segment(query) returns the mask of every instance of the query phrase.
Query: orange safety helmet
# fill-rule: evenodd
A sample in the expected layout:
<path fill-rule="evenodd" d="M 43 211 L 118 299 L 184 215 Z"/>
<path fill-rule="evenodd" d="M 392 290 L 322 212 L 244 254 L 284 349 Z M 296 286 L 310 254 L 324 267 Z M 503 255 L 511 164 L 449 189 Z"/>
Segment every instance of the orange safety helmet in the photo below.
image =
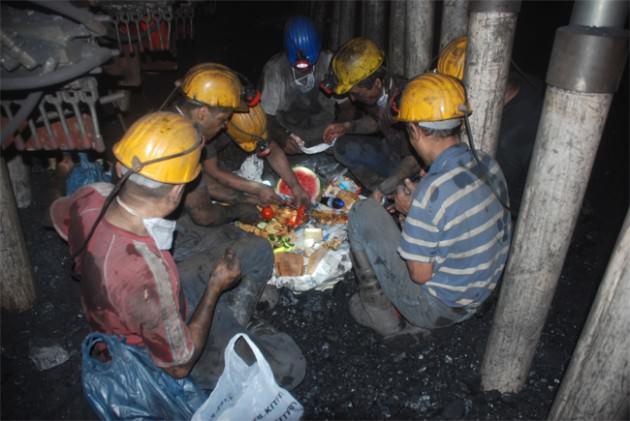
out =
<path fill-rule="evenodd" d="M 251 152 L 258 151 L 259 153 L 268 149 L 268 145 L 267 118 L 262 106 L 259 104 L 254 107 L 249 109 L 249 113 L 241 113 L 233 115 L 227 125 L 227 133 L 238 145 L 242 149 L 247 152 Z"/>
<path fill-rule="evenodd" d="M 201 171 L 200 161 L 202 144 L 200 135 L 190 120 L 178 114 L 170 112 L 157 112 L 143 116 L 128 129 L 119 142 L 114 145 L 113 150 L 114 155 L 121 164 L 145 177 L 162 183 L 179 184 L 187 183 L 195 179 Z"/>
<path fill-rule="evenodd" d="M 243 112 L 247 112 L 247 104 L 242 100 L 243 87 L 239 76 L 230 68 L 221 64 L 213 63 L 204 63 L 192 67 L 186 74 L 181 84 L 180 89 L 183 94 L 188 100 L 212 107 L 219 107 L 231 109 Z"/>
<path fill-rule="evenodd" d="M 437 72 L 454 77 L 460 80 L 463 80 L 465 67 L 467 42 L 467 36 L 461 36 L 451 41 L 440 53 L 437 65 Z"/>
<path fill-rule="evenodd" d="M 415 122 L 424 127 L 435 129 L 450 129 L 458 126 L 469 111 L 464 88 L 460 81 L 450 76 L 437 73 L 425 73 L 411 80 L 405 87 L 401 95 L 399 112 L 395 120 L 403 122 Z"/>

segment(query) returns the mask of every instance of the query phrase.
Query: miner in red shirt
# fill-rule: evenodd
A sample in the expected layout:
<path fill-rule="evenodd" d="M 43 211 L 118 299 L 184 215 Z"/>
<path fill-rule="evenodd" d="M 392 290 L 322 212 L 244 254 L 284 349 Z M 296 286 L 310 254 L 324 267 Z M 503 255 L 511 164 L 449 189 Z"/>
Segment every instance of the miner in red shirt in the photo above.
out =
<path fill-rule="evenodd" d="M 224 348 L 231 337 L 238 332 L 248 333 L 266 354 L 278 381 L 289 387 L 295 386 L 304 376 L 305 364 L 300 349 L 289 336 L 271 329 L 254 331 L 246 329 L 257 300 L 272 272 L 273 254 L 266 240 L 250 236 L 215 243 L 215 247 L 176 264 L 170 252 L 176 221 L 165 219 L 180 205 L 186 184 L 196 179 L 200 172 L 201 137 L 191 121 L 175 113 L 160 112 L 147 115 L 137 121 L 114 147 L 117 174 L 125 179 L 117 193 L 113 184 L 99 183 L 85 186 L 70 197 L 56 200 L 51 207 L 51 216 L 56 230 L 68 243 L 80 281 L 82 306 L 92 330 L 125 337 L 128 344 L 145 347 L 155 364 L 177 379 L 189 375 L 202 387 L 212 388 L 222 371 Z"/>

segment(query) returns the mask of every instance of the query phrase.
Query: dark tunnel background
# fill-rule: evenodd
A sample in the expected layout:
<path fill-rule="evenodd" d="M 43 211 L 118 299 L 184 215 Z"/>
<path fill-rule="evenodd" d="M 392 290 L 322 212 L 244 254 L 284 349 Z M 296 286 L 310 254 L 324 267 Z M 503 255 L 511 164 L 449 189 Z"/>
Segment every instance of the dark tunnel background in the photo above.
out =
<path fill-rule="evenodd" d="M 628 65 L 615 95 L 573 239 L 547 322 L 526 385 L 520 394 L 502 395 L 497 392 L 482 392 L 479 387 L 479 363 L 492 322 L 494 306 L 464 324 L 436 332 L 427 342 L 387 343 L 353 322 L 347 310 L 348 299 L 356 287 L 350 276 L 332 291 L 295 294 L 282 289 L 279 305 L 273 311 L 261 309 L 259 316 L 292 335 L 303 350 L 308 362 L 307 378 L 293 393 L 304 406 L 306 419 L 443 419 L 447 418 L 488 419 L 545 419 L 602 277 L 628 207 L 629 188 L 628 149 Z M 34 165 L 34 205 L 19 212 L 36 275 L 37 300 L 33 311 L 17 314 L 2 312 L 2 404 L 0 416 L 4 419 L 81 419 L 93 417 L 81 394 L 79 346 L 88 329 L 80 312 L 78 287 L 70 278 L 71 265 L 65 244 L 42 221 L 49 203 L 50 182 L 47 171 Z M 175 83 L 193 64 L 209 61 L 223 63 L 245 74 L 253 82 L 258 81 L 264 63 L 282 48 L 282 28 L 289 15 L 309 13 L 308 2 L 221 1 L 204 6 L 206 13 L 198 13 L 195 22 L 195 41 L 178 44 L 178 71 L 144 74 L 144 85 L 133 93 L 131 110 L 125 118 L 128 125 L 141 115 L 158 108 Z M 556 29 L 569 23 L 573 2 L 523 1 L 515 35 L 512 59 L 526 72 L 544 80 Z M 56 342 L 69 351 L 71 359 L 63 365 L 44 372 L 38 371 L 28 357 L 31 346 Z M 123 134 L 116 119 L 105 116 L 104 132 L 110 146 Z"/>

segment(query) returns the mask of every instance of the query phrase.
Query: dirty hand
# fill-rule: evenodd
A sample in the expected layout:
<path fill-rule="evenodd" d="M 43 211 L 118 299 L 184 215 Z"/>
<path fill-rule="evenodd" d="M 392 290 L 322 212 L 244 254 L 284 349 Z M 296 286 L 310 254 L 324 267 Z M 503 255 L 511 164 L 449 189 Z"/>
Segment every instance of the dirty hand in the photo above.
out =
<path fill-rule="evenodd" d="M 256 191 L 256 196 L 258 200 L 260 205 L 277 204 L 281 204 L 284 202 L 282 198 L 276 194 L 276 193 L 271 187 L 261 184 L 261 185 L 257 192 Z"/>
<path fill-rule="evenodd" d="M 219 292 L 230 288 L 235 285 L 241 274 L 240 267 L 240 262 L 233 249 L 229 248 L 225 251 L 224 255 L 219 261 L 209 279 L 208 284 L 208 288 L 216 288 Z"/>
<path fill-rule="evenodd" d="M 411 207 L 413 196 L 416 186 L 417 185 L 407 178 L 404 181 L 404 185 L 398 185 L 395 200 L 395 209 L 402 214 L 406 215 Z"/>
<path fill-rule="evenodd" d="M 385 197 L 384 193 L 383 193 L 377 189 L 373 191 L 369 197 L 377 202 L 377 203 L 382 204 Z"/>
<path fill-rule="evenodd" d="M 292 133 L 291 133 L 284 143 L 283 148 L 284 152 L 291 155 L 301 153 L 300 144 L 304 145 L 304 141 L 298 136 Z"/>
<path fill-rule="evenodd" d="M 342 123 L 332 123 L 327 126 L 323 133 L 323 139 L 325 143 L 330 144 L 336 139 L 342 136 L 349 130 L 350 126 L 350 122 L 346 122 Z"/>
<path fill-rule="evenodd" d="M 292 205 L 296 207 L 303 206 L 308 209 L 311 205 L 310 196 L 306 192 L 301 186 L 295 186 L 297 187 L 292 187 L 292 191 L 293 195 L 291 202 Z"/>
<path fill-rule="evenodd" d="M 255 205 L 247 204 L 238 204 L 234 205 L 233 209 L 235 217 L 239 221 L 251 225 L 256 224 L 262 220 L 261 215 L 258 209 Z"/>

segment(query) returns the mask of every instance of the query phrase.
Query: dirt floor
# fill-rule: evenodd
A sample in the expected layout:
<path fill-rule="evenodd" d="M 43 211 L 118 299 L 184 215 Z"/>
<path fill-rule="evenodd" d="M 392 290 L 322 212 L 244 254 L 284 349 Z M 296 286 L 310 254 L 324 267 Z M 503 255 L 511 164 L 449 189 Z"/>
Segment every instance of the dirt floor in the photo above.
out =
<path fill-rule="evenodd" d="M 478 315 L 461 324 L 434 332 L 428 339 L 409 337 L 386 341 L 353 321 L 347 309 L 348 300 L 356 288 L 351 273 L 332 290 L 299 294 L 283 289 L 277 306 L 273 310 L 261 308 L 256 315 L 292 335 L 305 354 L 308 365 L 306 379 L 293 393 L 304 406 L 307 419 L 544 419 L 547 414 L 568 363 L 602 276 L 628 206 L 628 90 L 627 72 L 613 105 L 569 252 L 526 385 L 518 395 L 480 391 L 480 363 L 493 319 L 494 300 Z M 65 244 L 47 223 L 47 208 L 57 186 L 55 173 L 45 167 L 45 160 L 36 156 L 32 158 L 33 204 L 20 212 L 35 277 L 37 299 L 33 310 L 19 314 L 2 311 L 1 386 L 1 419 L 85 419 L 95 417 L 83 399 L 80 383 L 81 342 L 89 330 L 80 310 L 78 285 L 71 279 L 71 263 Z M 251 47 L 255 56 L 243 58 L 242 45 L 228 47 L 214 44 L 204 50 L 199 46 L 188 52 L 182 50 L 180 73 L 187 63 L 209 58 L 216 61 L 248 63 L 247 74 L 255 78 L 254 66 L 260 66 L 272 52 L 281 48 L 281 41 L 261 51 L 255 38 Z M 145 75 L 145 89 L 136 93 L 129 119 L 155 107 L 166 94 L 163 76 Z M 68 353 L 68 361 L 49 370 L 39 371 L 30 358 L 38 349 L 56 344 Z M 271 28 L 273 35 L 279 33 L 284 18 L 280 15 L 249 29 Z M 114 140 L 120 130 L 111 122 L 109 141 Z M 521 36 L 515 45 L 527 37 Z"/>

